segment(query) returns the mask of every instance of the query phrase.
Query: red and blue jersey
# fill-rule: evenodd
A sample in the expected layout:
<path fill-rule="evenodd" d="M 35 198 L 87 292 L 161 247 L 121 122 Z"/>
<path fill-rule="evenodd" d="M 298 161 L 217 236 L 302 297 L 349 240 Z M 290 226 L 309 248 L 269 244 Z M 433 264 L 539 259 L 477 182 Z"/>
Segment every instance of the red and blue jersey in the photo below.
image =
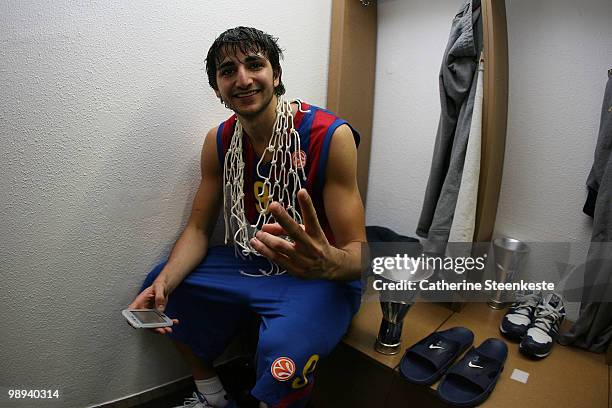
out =
<path fill-rule="evenodd" d="M 294 126 L 299 134 L 301 151 L 295 152 L 296 146 L 292 145 L 290 149 L 294 162 L 303 164 L 306 180 L 301 183 L 311 196 L 321 225 L 330 243 L 336 243 L 328 222 L 323 203 L 323 188 L 325 184 L 327 163 L 332 135 L 339 126 L 346 124 L 351 128 L 357 146 L 361 137 L 347 122 L 327 110 L 301 102 L 301 108 L 294 116 Z M 256 153 L 247 134 L 243 133 L 243 158 L 245 165 L 244 181 L 243 190 L 245 194 L 245 211 L 247 219 L 252 225 L 256 222 L 259 214 L 260 205 L 266 204 L 268 196 L 267 191 L 261 192 L 264 187 L 263 180 L 258 177 L 256 167 L 260 158 Z M 222 166 L 233 135 L 237 119 L 235 114 L 219 125 L 217 133 L 217 148 L 220 162 Z M 260 167 L 260 173 L 269 174 L 269 163 Z"/>

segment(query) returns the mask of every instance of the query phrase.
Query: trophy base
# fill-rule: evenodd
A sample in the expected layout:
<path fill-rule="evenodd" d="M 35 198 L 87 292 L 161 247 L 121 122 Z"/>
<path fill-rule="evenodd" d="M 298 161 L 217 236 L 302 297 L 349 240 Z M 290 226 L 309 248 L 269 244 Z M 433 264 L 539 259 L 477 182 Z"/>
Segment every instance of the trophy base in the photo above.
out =
<path fill-rule="evenodd" d="M 495 300 L 489 300 L 487 303 L 488 306 L 493 309 L 498 310 L 504 309 L 508 307 L 508 303 Z"/>
<path fill-rule="evenodd" d="M 400 349 L 400 344 L 390 345 L 385 344 L 377 340 L 375 343 L 374 347 L 375 351 L 385 355 L 394 355 L 398 353 Z"/>

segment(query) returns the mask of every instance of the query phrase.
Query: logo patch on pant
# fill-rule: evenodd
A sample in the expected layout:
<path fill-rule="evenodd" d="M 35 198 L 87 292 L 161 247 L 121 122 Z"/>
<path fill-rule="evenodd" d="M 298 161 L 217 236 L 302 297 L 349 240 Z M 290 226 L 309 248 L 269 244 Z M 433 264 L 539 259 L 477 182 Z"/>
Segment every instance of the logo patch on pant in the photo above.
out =
<path fill-rule="evenodd" d="M 279 357 L 272 363 L 271 368 L 271 373 L 274 378 L 279 381 L 287 381 L 294 377 L 296 367 L 294 361 L 287 357 Z"/>

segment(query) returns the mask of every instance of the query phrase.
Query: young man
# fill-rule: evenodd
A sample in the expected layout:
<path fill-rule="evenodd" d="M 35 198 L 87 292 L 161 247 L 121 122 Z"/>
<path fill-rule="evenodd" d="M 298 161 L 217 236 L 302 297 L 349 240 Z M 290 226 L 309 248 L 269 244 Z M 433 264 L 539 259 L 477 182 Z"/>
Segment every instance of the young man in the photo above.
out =
<path fill-rule="evenodd" d="M 356 181 L 356 146 L 360 137 L 346 122 L 327 111 L 300 101 L 290 103 L 281 97 L 284 92 L 279 61 L 283 54 L 273 37 L 254 28 L 238 27 L 226 31 L 213 42 L 206 60 L 209 83 L 219 98 L 235 114 L 206 135 L 201 156 L 202 177 L 187 225 L 166 262 L 151 272 L 130 308 L 156 307 L 175 319 L 173 328 L 155 329 L 160 334 L 169 334 L 191 367 L 198 391 L 193 400 L 193 407 L 225 407 L 230 403 L 212 365 L 250 313 L 255 312 L 261 320 L 256 358 L 257 382 L 251 393 L 263 407 L 303 407 L 312 388 L 313 374 L 319 358 L 326 356 L 341 339 L 360 303 L 361 244 L 365 241 L 364 212 Z M 234 247 L 209 247 L 209 239 L 222 205 L 226 223 L 226 238 L 233 237 Z"/>

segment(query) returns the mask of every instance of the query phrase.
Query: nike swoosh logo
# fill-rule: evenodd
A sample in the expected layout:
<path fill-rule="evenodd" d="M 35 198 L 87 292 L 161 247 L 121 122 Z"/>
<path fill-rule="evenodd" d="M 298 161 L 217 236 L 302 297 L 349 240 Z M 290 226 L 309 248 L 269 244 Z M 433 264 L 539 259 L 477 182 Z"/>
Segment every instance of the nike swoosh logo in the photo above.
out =
<path fill-rule="evenodd" d="M 469 367 L 474 368 L 478 368 L 482 369 L 485 367 L 479 366 L 474 364 L 470 361 L 468 364 Z"/>
<path fill-rule="evenodd" d="M 430 346 L 429 344 L 429 349 L 444 349 L 444 348 L 440 346 L 436 346 L 432 344 Z"/>

